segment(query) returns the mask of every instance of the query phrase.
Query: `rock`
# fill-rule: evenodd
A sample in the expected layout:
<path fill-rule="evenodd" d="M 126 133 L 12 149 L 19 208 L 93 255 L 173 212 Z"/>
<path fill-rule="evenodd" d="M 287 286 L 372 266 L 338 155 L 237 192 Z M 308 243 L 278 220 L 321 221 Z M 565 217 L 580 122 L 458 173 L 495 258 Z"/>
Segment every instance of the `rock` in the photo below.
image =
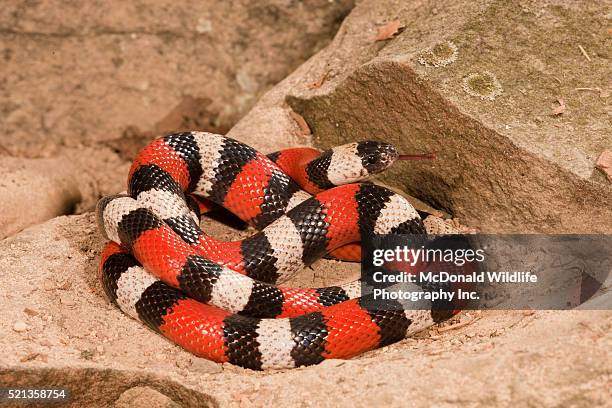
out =
<path fill-rule="evenodd" d="M 23 332 L 27 330 L 28 329 L 28 325 L 25 322 L 21 321 L 16 321 L 13 325 L 13 330 L 16 332 Z"/>
<path fill-rule="evenodd" d="M 612 144 L 605 99 L 600 93 L 576 90 L 581 86 L 607 86 L 606 30 L 591 30 L 607 24 L 605 6 L 582 1 L 577 5 L 545 5 L 522 8 L 519 1 L 460 1 L 431 13 L 432 2 L 402 3 L 372 0 L 360 2 L 345 20 L 334 41 L 263 97 L 255 108 L 229 132 L 237 139 L 249 132 L 264 139 L 265 129 L 284 134 L 288 145 L 300 142 L 298 129 L 290 120 L 291 109 L 303 117 L 312 131 L 314 144 L 323 148 L 362 139 L 382 139 L 396 144 L 404 153 L 437 151 L 435 162 L 399 163 L 381 179 L 485 232 L 598 233 L 612 230 L 612 210 L 609 204 L 612 187 L 594 166 L 599 153 Z M 398 18 L 406 29 L 389 40 L 375 42 L 379 26 Z M 566 107 L 562 115 L 549 116 L 554 102 L 562 98 Z M 581 55 L 576 38 L 592 54 L 590 63 Z M 326 79 L 318 89 L 308 85 L 325 74 Z M 555 27 L 576 26 L 572 34 Z"/>
<path fill-rule="evenodd" d="M 62 294 L 60 297 L 60 303 L 65 306 L 73 306 L 76 304 L 74 300 L 68 295 L 66 294 Z"/>
<path fill-rule="evenodd" d="M 465 2 L 441 9 L 435 16 L 428 14 L 427 7 L 406 5 L 399 9 L 391 7 L 391 2 L 366 1 L 359 4 L 345 23 L 345 32 L 363 32 L 359 38 L 349 37 L 341 31 L 342 49 L 335 47 L 336 41 L 312 60 L 311 69 L 316 70 L 333 55 L 336 62 L 324 66 L 339 73 L 316 91 L 296 85 L 287 96 L 288 104 L 305 118 L 313 131 L 315 143 L 324 147 L 367 137 L 383 138 L 407 152 L 438 151 L 436 162 L 399 166 L 384 176 L 384 180 L 486 232 L 511 232 L 584 233 L 609 232 L 612 228 L 612 210 L 608 204 L 612 186 L 596 180 L 594 172 L 595 160 L 603 147 L 612 145 L 605 99 L 594 93 L 575 91 L 576 87 L 607 83 L 605 31 L 591 34 L 591 27 L 605 24 L 605 7 L 542 6 L 524 11 L 517 1 Z M 380 48 L 364 35 L 386 15 L 410 23 L 405 30 Z M 596 56 L 591 63 L 582 58 L 577 45 L 578 36 Z M 552 117 L 546 115 L 558 98 L 567 106 L 563 114 Z M 577 31 L 571 34 L 550 28 L 575 24 Z M 536 116 L 543 118 L 539 125 L 534 122 Z"/>
<path fill-rule="evenodd" d="M 167 396 L 152 388 L 145 386 L 140 387 L 134 387 L 129 389 L 122 393 L 120 397 L 114 403 L 115 408 L 179 408 L 183 405 L 178 404 Z"/>
<path fill-rule="evenodd" d="M 0 219 L 0 239 L 12 234 L 30 225 L 73 211 L 76 205 L 81 199 L 81 195 L 74 177 L 75 168 L 70 164 L 58 159 L 35 159 L 31 160 L 3 157 L 0 161 L 0 173 L 4 174 L 0 183 L 0 211 L 3 215 Z"/>
<path fill-rule="evenodd" d="M 115 153 L 105 148 L 95 148 L 65 149 L 60 156 L 51 159 L 34 159 L 16 158 L 0 156 L 0 171 L 5 175 L 0 183 L 0 211 L 3 215 L 0 219 L 0 239 L 15 233 L 31 225 L 42 222 L 56 216 L 93 210 L 100 196 L 119 192 L 124 188 L 125 176 L 130 164 L 123 163 Z M 2 135 L 0 135 L 0 148 L 2 144 Z"/>

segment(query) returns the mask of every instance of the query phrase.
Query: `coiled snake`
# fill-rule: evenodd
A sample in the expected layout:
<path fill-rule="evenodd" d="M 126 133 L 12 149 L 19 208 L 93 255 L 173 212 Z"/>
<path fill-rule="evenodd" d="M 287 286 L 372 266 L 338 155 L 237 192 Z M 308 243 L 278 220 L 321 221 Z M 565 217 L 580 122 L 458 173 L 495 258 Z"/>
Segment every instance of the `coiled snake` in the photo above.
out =
<path fill-rule="evenodd" d="M 276 285 L 328 253 L 344 259 L 359 257 L 359 240 L 368 234 L 426 233 L 419 215 L 404 197 L 378 185 L 356 182 L 389 167 L 399 157 L 394 147 L 383 142 L 362 142 L 341 146 L 322 153 L 310 148 L 289 149 L 266 156 L 231 138 L 203 132 L 176 133 L 153 141 L 140 152 L 130 169 L 127 194 L 102 198 L 97 207 L 98 227 L 110 241 L 103 251 L 100 264 L 101 279 L 107 296 L 122 310 L 196 355 L 218 362 L 227 362 L 251 369 L 290 368 L 318 363 L 327 358 L 349 358 L 365 351 L 393 343 L 433 324 L 441 318 L 428 310 L 405 311 L 400 308 L 373 309 L 359 297 L 359 284 L 318 288 L 296 288 Z M 200 212 L 206 205 L 202 197 L 223 206 L 260 231 L 242 241 L 224 242 L 205 234 L 199 227 Z"/>

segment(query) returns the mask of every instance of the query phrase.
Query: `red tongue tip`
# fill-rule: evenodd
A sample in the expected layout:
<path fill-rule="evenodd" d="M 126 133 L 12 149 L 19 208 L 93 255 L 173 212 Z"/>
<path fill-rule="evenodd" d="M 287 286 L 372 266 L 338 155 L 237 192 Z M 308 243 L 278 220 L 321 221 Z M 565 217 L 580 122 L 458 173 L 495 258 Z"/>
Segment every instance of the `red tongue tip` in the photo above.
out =
<path fill-rule="evenodd" d="M 399 155 L 397 160 L 434 160 L 436 157 L 435 153 L 426 153 L 424 154 L 411 154 Z"/>

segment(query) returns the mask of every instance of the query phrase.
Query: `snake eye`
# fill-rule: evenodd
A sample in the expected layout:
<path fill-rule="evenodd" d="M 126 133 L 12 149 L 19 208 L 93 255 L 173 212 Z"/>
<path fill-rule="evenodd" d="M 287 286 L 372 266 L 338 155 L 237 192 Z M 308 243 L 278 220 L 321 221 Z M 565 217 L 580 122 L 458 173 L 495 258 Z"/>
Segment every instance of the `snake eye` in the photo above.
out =
<path fill-rule="evenodd" d="M 366 159 L 367 163 L 370 164 L 374 164 L 378 161 L 378 157 L 375 155 L 368 155 Z"/>

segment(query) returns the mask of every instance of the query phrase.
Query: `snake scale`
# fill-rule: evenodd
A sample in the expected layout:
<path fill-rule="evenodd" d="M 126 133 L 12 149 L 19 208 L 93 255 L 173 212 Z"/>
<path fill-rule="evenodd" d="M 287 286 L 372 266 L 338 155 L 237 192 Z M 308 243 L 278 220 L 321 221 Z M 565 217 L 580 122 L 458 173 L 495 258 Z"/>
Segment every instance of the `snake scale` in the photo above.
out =
<path fill-rule="evenodd" d="M 378 185 L 360 181 L 391 166 L 399 158 L 396 149 L 390 144 L 372 141 L 351 143 L 323 152 L 309 148 L 295 148 L 265 155 L 234 139 L 205 132 L 186 132 L 173 134 L 154 140 L 139 153 L 130 170 L 127 193 L 102 198 L 96 207 L 99 229 L 110 241 L 103 250 L 100 262 L 100 275 L 107 296 L 126 314 L 140 321 L 195 355 L 222 363 L 226 362 L 251 369 L 291 368 L 315 364 L 330 358 L 350 358 L 366 351 L 396 342 L 447 317 L 429 310 L 404 310 L 400 307 L 374 308 L 360 296 L 360 283 L 318 288 L 297 288 L 278 285 L 328 253 L 343 259 L 359 259 L 361 237 L 377 234 L 426 234 L 419 214 L 404 197 Z M 205 234 L 199 227 L 201 212 L 209 207 L 206 200 L 224 207 L 259 231 L 242 241 L 225 242 Z"/>

